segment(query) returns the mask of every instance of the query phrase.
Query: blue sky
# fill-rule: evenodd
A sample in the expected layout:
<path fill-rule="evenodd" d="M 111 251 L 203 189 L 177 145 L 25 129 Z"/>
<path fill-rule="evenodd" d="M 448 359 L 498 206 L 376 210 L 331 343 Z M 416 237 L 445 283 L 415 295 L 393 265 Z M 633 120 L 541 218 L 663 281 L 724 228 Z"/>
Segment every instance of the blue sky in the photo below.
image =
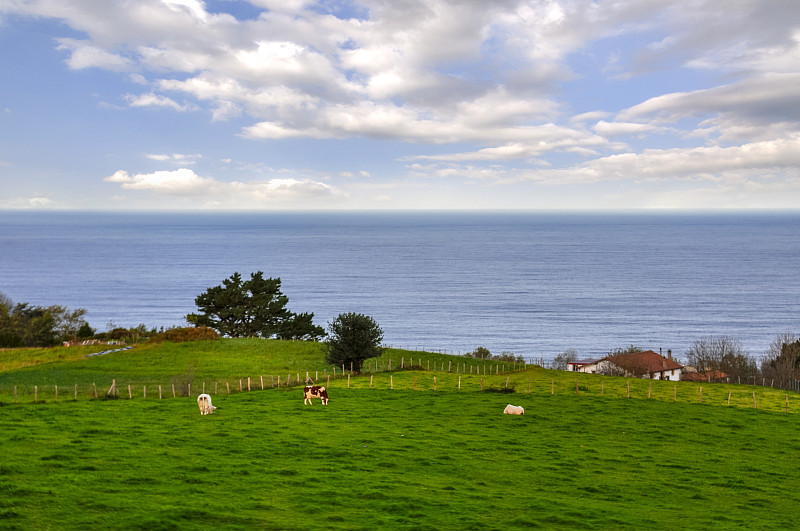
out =
<path fill-rule="evenodd" d="M 204 210 L 369 209 L 796 209 L 800 203 L 800 10 L 798 0 L 640 0 L 627 2 L 575 0 L 379 0 L 324 2 L 299 0 L 0 0 L 0 209 Z"/>

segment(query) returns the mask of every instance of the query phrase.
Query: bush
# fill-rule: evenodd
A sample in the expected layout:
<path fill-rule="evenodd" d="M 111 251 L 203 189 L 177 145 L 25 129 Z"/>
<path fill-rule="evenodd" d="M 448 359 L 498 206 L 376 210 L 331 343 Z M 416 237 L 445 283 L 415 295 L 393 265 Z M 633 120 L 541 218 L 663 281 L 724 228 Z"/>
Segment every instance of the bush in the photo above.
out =
<path fill-rule="evenodd" d="M 165 341 L 182 342 L 191 341 L 218 340 L 221 336 L 212 328 L 204 326 L 198 327 L 176 328 L 168 329 L 155 335 L 150 338 L 151 341 Z"/>

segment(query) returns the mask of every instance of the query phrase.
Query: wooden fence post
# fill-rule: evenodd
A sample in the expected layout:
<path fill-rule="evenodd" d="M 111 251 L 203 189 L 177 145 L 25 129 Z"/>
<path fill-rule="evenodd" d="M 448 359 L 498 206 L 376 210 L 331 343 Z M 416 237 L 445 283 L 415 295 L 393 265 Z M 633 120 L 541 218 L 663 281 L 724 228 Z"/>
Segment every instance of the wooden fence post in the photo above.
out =
<path fill-rule="evenodd" d="M 143 398 L 146 399 L 146 386 L 147 385 L 143 386 Z"/>
<path fill-rule="evenodd" d="M 434 391 L 438 390 L 437 389 L 437 380 L 435 375 L 433 378 L 434 387 Z"/>
<path fill-rule="evenodd" d="M 230 387 L 229 382 L 226 381 L 227 394 L 229 395 L 230 393 Z"/>
<path fill-rule="evenodd" d="M 77 392 L 78 386 L 79 385 L 75 384 L 74 393 L 74 398 L 77 402 Z"/>
<path fill-rule="evenodd" d="M 729 394 L 727 403 L 728 407 L 730 405 L 730 401 L 732 393 L 733 392 L 729 392 Z"/>
<path fill-rule="evenodd" d="M 461 377 L 459 374 L 458 383 L 458 390 L 461 390 Z M 788 399 L 788 394 L 787 396 L 787 401 Z"/>
<path fill-rule="evenodd" d="M 159 383 L 159 400 L 163 399 L 162 398 L 162 387 Z"/>
<path fill-rule="evenodd" d="M 551 396 L 554 395 L 554 379 L 552 379 L 551 382 Z"/>
<path fill-rule="evenodd" d="M 347 379 L 347 387 L 349 390 L 350 386 L 350 375 L 348 372 Z"/>
<path fill-rule="evenodd" d="M 648 399 L 650 399 L 651 398 L 652 382 L 651 380 L 649 383 L 648 395 Z"/>
<path fill-rule="evenodd" d="M 17 387 L 15 384 L 14 389 L 14 403 L 16 404 L 18 400 L 17 393 Z"/>
<path fill-rule="evenodd" d="M 38 400 L 38 386 L 35 385 L 35 395 L 34 402 L 35 404 Z"/>
<path fill-rule="evenodd" d="M 369 388 L 371 389 L 373 385 L 373 376 L 375 375 L 371 374 L 370 377 L 370 384 Z"/>
<path fill-rule="evenodd" d="M 579 393 L 579 382 L 576 378 L 576 395 L 580 394 Z"/>
<path fill-rule="evenodd" d="M 757 406 L 755 392 L 753 392 L 754 408 L 757 408 Z"/>
<path fill-rule="evenodd" d="M 191 396 L 191 383 L 188 383 L 187 386 L 187 396 Z"/>
<path fill-rule="evenodd" d="M 248 381 L 248 385 L 247 387 L 249 393 L 251 390 L 251 379 L 249 376 L 247 380 Z M 299 381 L 299 378 L 298 379 Z"/>
<path fill-rule="evenodd" d="M 94 383 L 92 384 L 93 388 L 93 393 L 95 400 L 97 397 L 96 384 Z"/>
<path fill-rule="evenodd" d="M 630 398 L 630 380 L 628 380 L 626 381 L 627 393 L 627 398 Z"/>
<path fill-rule="evenodd" d="M 54 401 L 57 402 L 58 400 L 58 387 L 59 386 L 55 385 L 55 396 Z"/>
<path fill-rule="evenodd" d="M 264 390 L 264 388 L 263 375 L 260 376 L 261 384 L 261 390 Z"/>
<path fill-rule="evenodd" d="M 132 393 L 131 386 L 129 383 L 128 387 L 129 395 L 129 399 L 132 399 Z"/>
<path fill-rule="evenodd" d="M 604 380 L 601 379 L 601 397 L 604 396 Z"/>
<path fill-rule="evenodd" d="M 483 388 L 483 377 L 481 377 L 480 380 L 480 389 L 482 392 Z"/>
<path fill-rule="evenodd" d="M 206 391 L 205 388 L 205 382 L 203 382 L 202 387 L 202 392 L 204 395 Z"/>
<path fill-rule="evenodd" d="M 390 389 L 394 390 L 393 389 L 393 375 L 390 375 Z"/>
<path fill-rule="evenodd" d="M 175 387 L 173 383 L 171 386 L 172 390 L 172 395 L 174 399 L 175 397 Z"/>
<path fill-rule="evenodd" d="M 702 403 L 702 398 L 703 390 L 702 392 L 702 387 L 701 385 L 699 389 L 700 397 L 700 403 Z"/>
<path fill-rule="evenodd" d="M 327 375 L 327 386 L 330 387 L 330 375 Z"/>
<path fill-rule="evenodd" d="M 243 382 L 241 378 L 239 381 L 239 389 L 241 393 L 243 390 Z M 288 384 L 288 376 L 287 378 L 287 386 Z"/>

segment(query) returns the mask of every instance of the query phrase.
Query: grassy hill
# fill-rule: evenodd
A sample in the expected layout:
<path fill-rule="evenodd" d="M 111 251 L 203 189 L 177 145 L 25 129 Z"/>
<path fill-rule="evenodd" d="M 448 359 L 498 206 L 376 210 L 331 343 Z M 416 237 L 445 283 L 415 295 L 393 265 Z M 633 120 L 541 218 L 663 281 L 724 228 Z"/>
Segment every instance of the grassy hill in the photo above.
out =
<path fill-rule="evenodd" d="M 785 393 L 753 386 L 703 386 L 689 384 L 601 377 L 504 365 L 441 355 L 390 350 L 377 362 L 382 371 L 357 377 L 330 380 L 330 406 L 304 406 L 298 387 L 260 388 L 260 376 L 332 372 L 314 344 L 253 340 L 228 340 L 216 342 L 137 346 L 133 350 L 89 358 L 59 350 L 2 352 L 0 364 L 20 358 L 43 363 L 6 369 L 0 376 L 0 529 L 82 529 L 101 526 L 114 529 L 673 529 L 789 529 L 800 514 L 800 498 L 794 477 L 800 458 L 799 399 L 793 394 L 785 412 Z M 213 416 L 200 416 L 193 397 L 159 398 L 153 388 L 179 382 L 219 387 Z M 103 394 L 115 378 L 121 399 L 93 399 L 88 389 L 94 381 Z M 527 408 L 523 418 L 500 414 L 508 402 Z M 251 376 L 253 390 L 238 392 L 238 381 Z M 41 390 L 36 404 L 29 390 L 34 384 Z M 398 370 L 412 358 L 414 370 Z M 64 386 L 56 403 L 53 386 Z M 79 384 L 79 400 L 73 400 L 74 384 Z M 13 386 L 18 388 L 18 404 L 13 404 Z M 221 382 L 231 384 L 231 393 L 222 390 Z"/>

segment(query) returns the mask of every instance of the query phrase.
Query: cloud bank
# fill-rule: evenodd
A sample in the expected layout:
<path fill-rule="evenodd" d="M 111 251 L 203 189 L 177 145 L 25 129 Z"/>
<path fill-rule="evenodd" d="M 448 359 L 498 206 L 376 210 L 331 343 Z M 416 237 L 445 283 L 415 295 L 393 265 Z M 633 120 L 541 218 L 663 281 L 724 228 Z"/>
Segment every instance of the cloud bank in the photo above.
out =
<path fill-rule="evenodd" d="M 735 188 L 737 205 L 749 206 L 740 191 L 752 187 L 799 199 L 798 132 L 800 128 L 800 13 L 795 0 L 736 0 L 722 9 L 715 0 L 619 2 L 607 0 L 403 0 L 369 0 L 338 2 L 252 0 L 246 3 L 206 2 L 199 0 L 143 0 L 136 2 L 88 2 L 73 0 L 0 1 L 0 14 L 62 21 L 74 34 L 56 38 L 54 46 L 71 71 L 104 70 L 136 81 L 140 90 L 120 92 L 117 104 L 135 111 L 202 114 L 210 125 L 235 121 L 237 141 L 250 143 L 371 141 L 408 146 L 385 163 L 394 169 L 387 190 L 405 179 L 414 183 L 447 179 L 454 183 L 489 183 L 499 199 L 503 185 L 527 183 L 550 186 L 579 183 L 660 181 L 720 183 L 716 190 L 698 186 L 693 206 L 703 205 L 703 198 Z M 181 169 L 121 170 L 105 179 L 129 192 L 200 198 L 208 202 L 243 205 L 344 200 L 351 194 L 319 179 L 272 179 L 264 181 L 202 177 L 185 166 L 202 164 L 207 157 L 200 155 L 146 155 L 149 161 Z M 326 175 L 360 174 L 339 165 Z M 357 185 L 375 184 L 374 171 Z"/>

